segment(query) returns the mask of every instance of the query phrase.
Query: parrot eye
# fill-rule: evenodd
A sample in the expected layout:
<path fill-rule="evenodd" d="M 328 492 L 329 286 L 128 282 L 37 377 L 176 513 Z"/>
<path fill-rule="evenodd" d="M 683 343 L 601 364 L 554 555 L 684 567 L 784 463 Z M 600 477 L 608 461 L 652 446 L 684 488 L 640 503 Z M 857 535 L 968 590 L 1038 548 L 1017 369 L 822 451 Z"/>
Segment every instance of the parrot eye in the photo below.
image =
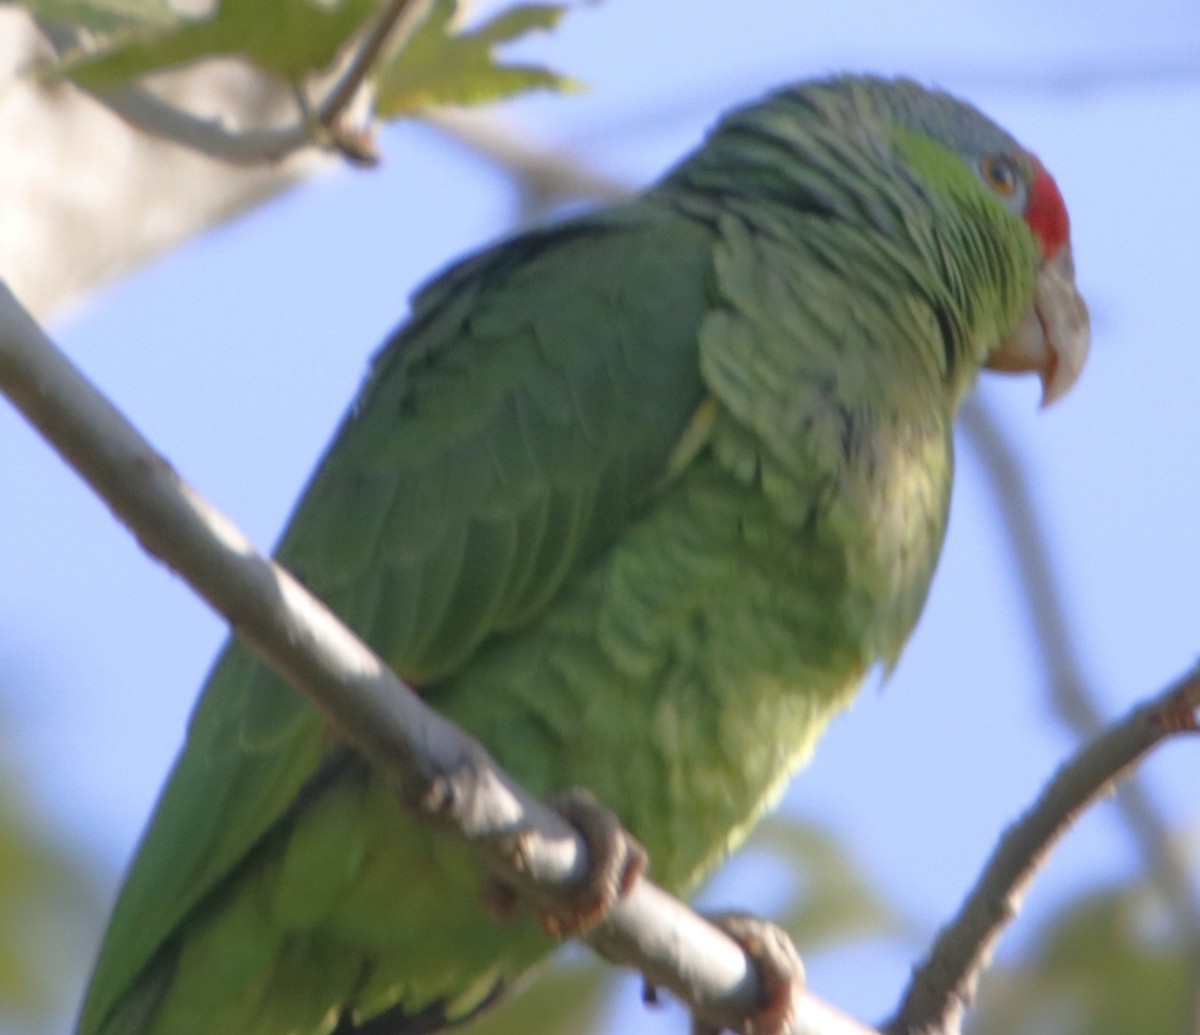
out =
<path fill-rule="evenodd" d="M 1019 171 L 1014 160 L 1010 156 L 1003 154 L 991 154 L 983 157 L 979 163 L 979 171 L 984 182 L 1003 198 L 1009 198 L 1017 191 L 1019 184 Z"/>

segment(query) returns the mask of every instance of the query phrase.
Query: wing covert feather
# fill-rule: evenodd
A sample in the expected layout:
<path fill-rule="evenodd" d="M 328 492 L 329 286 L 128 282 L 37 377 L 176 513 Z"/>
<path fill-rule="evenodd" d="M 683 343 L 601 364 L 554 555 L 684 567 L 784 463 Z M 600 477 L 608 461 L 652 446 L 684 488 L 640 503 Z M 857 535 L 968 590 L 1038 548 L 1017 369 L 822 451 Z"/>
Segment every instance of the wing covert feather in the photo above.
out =
<path fill-rule="evenodd" d="M 412 317 L 377 355 L 366 383 L 293 515 L 277 555 L 436 706 L 438 679 L 454 671 L 488 637 L 513 635 L 545 609 L 571 573 L 611 542 L 663 473 L 673 448 L 703 394 L 695 346 L 711 283 L 711 231 L 701 224 L 645 201 L 501 244 L 450 269 L 415 297 Z M 156 955 L 169 966 L 173 935 L 267 834 L 286 836 L 287 816 L 330 748 L 321 720 L 302 698 L 233 640 L 215 667 L 190 723 L 187 743 L 168 782 L 117 905 L 81 1020 L 80 1035 L 94 1034 L 131 987 L 154 987 Z"/>

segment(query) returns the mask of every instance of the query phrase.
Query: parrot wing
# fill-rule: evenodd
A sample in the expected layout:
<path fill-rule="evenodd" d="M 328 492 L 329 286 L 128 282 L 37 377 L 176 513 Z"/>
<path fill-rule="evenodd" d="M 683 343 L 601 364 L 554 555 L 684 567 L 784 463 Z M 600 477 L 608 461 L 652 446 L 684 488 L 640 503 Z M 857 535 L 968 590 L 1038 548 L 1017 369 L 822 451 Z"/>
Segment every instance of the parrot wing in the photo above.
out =
<path fill-rule="evenodd" d="M 278 557 L 436 707 L 438 679 L 454 672 L 486 639 L 519 629 L 538 615 L 576 568 L 614 539 L 666 470 L 674 448 L 703 396 L 695 344 L 711 275 L 711 228 L 644 201 L 509 241 L 451 268 L 416 297 L 411 318 L 377 355 L 367 382 L 302 498 L 278 551 Z M 79 1035 L 97 1033 L 119 1000 L 152 1002 L 168 968 L 146 968 L 209 894 L 315 792 L 345 750 L 337 747 L 309 703 L 235 639 L 217 663 L 190 723 L 187 742 L 154 813 L 111 920 L 80 1020 Z"/>

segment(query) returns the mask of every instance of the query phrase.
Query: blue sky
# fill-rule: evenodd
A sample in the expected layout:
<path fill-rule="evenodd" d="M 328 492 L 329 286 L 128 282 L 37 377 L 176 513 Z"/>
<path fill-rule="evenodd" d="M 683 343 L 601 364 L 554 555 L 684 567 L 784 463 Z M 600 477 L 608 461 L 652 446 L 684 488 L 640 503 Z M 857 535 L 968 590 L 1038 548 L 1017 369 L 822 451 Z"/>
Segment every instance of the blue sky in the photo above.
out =
<path fill-rule="evenodd" d="M 1196 329 L 1200 324 L 1195 255 L 1200 228 L 1194 176 L 1200 161 L 1200 9 L 1188 3 L 907 3 L 609 1 L 576 8 L 557 33 L 521 47 L 590 84 L 584 96 L 529 98 L 504 110 L 520 131 L 635 184 L 646 183 L 696 141 L 718 112 L 782 82 L 838 69 L 904 72 L 969 97 L 1042 156 L 1068 199 L 1081 287 L 1093 307 L 1093 358 L 1073 394 L 1048 412 L 1038 412 L 1036 382 L 989 377 L 982 391 L 1010 434 L 1034 487 L 1092 691 L 1113 716 L 1191 664 L 1199 648 L 1194 603 L 1200 572 Z M 511 189 L 491 168 L 429 128 L 405 124 L 383 135 L 384 166 L 379 172 L 336 171 L 205 237 L 107 291 L 53 331 L 62 345 L 194 484 L 262 546 L 270 546 L 381 337 L 404 315 L 409 292 L 444 263 L 504 232 L 516 210 Z M 180 740 L 191 702 L 224 635 L 221 623 L 179 582 L 150 559 L 13 413 L 0 407 L 0 471 L 22 491 L 0 494 L 0 526 L 13 550 L 0 586 L 0 662 L 11 683 L 3 703 L 40 816 L 69 843 L 92 855 L 111 894 Z M 952 914 L 999 832 L 1070 750 L 1071 741 L 1052 720 L 991 491 L 967 448 L 962 449 L 948 547 L 921 625 L 886 688 L 870 685 L 789 792 L 785 805 L 844 834 L 874 878 L 930 931 Z M 1110 805 L 1092 813 L 1056 854 L 1004 949 L 1018 949 L 1033 916 L 1079 888 L 1129 873 L 1137 864 Z M 915 953 L 907 944 L 822 953 L 808 960 L 811 985 L 848 1010 L 870 1020 L 893 1007 Z M 1199 817 L 1194 743 L 1165 749 L 1144 768 L 1156 800 L 1194 846 Z M 755 887 L 718 885 L 736 905 L 770 905 L 769 881 L 746 863 Z M 649 1031 L 675 1028 L 630 1007 L 629 1019 Z"/>

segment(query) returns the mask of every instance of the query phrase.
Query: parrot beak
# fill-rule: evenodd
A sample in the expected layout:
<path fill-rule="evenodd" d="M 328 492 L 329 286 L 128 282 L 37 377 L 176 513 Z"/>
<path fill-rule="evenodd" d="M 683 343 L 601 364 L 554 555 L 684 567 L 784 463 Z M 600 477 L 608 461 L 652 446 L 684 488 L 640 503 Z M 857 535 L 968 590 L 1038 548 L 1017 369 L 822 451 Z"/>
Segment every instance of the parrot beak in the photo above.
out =
<path fill-rule="evenodd" d="M 1073 260 L 1069 244 L 1065 244 L 1038 269 L 1034 301 L 1023 314 L 1018 325 L 989 356 L 985 366 L 990 369 L 1012 372 L 1038 371 L 1043 383 L 1042 407 L 1048 406 L 1067 393 L 1081 372 L 1088 354 L 1090 338 L 1090 323 L 1087 307 L 1075 284 Z"/>

